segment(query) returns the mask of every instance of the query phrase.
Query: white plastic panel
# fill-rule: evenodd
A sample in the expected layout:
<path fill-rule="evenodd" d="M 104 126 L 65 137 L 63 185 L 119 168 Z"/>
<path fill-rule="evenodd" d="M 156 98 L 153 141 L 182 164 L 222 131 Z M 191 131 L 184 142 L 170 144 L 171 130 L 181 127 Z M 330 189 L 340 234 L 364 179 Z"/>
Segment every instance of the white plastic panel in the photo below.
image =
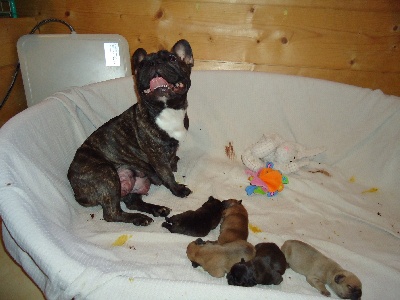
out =
<path fill-rule="evenodd" d="M 17 47 L 21 70 L 28 106 L 31 106 L 41 101 L 55 92 L 61 91 L 72 86 L 82 86 L 88 84 L 132 75 L 129 47 L 125 38 L 120 35 L 114 34 L 73 34 L 36 34 L 24 35 L 18 40 Z"/>

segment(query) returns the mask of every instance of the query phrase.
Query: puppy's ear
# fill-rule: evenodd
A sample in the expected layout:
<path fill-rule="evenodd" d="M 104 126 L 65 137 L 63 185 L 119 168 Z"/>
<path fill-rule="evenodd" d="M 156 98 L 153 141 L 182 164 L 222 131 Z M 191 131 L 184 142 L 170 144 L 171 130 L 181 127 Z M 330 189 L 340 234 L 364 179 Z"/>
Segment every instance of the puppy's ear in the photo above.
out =
<path fill-rule="evenodd" d="M 343 282 L 343 281 L 346 277 L 346 276 L 342 274 L 339 274 L 335 276 L 334 279 L 335 283 L 339 284 Z"/>
<path fill-rule="evenodd" d="M 171 51 L 172 52 L 177 55 L 180 59 L 188 65 L 188 66 L 193 67 L 194 63 L 193 55 L 192 50 L 190 45 L 186 40 L 182 39 L 183 40 L 178 41 L 173 47 Z"/>
<path fill-rule="evenodd" d="M 242 204 L 242 200 L 238 200 L 238 204 Z"/>
<path fill-rule="evenodd" d="M 132 60 L 133 68 L 136 76 L 140 62 L 144 59 L 147 54 L 147 52 L 142 48 L 138 48 L 134 53 L 132 57 Z"/>
<path fill-rule="evenodd" d="M 245 263 L 245 259 L 243 258 L 242 257 L 240 263 Z"/>

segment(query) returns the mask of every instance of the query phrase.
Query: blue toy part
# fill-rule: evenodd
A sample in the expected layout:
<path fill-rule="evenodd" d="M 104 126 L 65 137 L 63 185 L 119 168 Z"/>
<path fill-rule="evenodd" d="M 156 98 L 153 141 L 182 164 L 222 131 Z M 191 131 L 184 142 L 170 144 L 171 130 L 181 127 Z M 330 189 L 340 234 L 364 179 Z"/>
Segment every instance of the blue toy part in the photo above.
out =
<path fill-rule="evenodd" d="M 245 190 L 248 196 L 252 195 L 257 187 L 252 185 L 250 185 L 246 187 Z"/>
<path fill-rule="evenodd" d="M 267 193 L 260 187 L 254 185 L 250 185 L 246 187 L 245 190 L 248 196 L 249 196 L 253 194 L 261 194 L 263 195 Z"/>

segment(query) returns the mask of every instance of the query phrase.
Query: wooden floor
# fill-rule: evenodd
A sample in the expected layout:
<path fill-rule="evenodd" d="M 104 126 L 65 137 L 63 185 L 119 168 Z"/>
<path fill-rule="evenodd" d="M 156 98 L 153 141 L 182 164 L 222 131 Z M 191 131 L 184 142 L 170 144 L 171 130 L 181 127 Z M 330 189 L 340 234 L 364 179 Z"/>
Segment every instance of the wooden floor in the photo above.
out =
<path fill-rule="evenodd" d="M 1 235 L 0 256 L 0 299 L 17 300 L 22 300 L 26 299 L 33 300 L 41 300 L 45 299 L 42 293 L 21 268 L 20 266 L 16 264 L 6 251 L 4 247 L 2 236 Z"/>

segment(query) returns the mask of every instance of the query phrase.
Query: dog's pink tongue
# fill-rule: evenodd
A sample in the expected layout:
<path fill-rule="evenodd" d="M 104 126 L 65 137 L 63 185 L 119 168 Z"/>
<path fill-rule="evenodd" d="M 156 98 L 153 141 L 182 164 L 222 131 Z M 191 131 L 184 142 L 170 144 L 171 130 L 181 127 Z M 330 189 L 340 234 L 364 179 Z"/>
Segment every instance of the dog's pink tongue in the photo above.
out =
<path fill-rule="evenodd" d="M 160 77 L 154 77 L 150 82 L 150 87 L 151 91 L 152 91 L 161 86 L 168 86 L 168 83 L 164 78 Z"/>

